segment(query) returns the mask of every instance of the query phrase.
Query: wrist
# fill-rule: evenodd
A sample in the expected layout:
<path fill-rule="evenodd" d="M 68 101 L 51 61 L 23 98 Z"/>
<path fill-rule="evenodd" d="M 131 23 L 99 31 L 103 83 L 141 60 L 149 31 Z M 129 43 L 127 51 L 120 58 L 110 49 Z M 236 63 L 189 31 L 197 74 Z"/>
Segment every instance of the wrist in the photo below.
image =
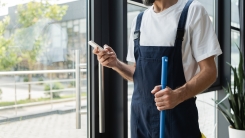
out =
<path fill-rule="evenodd" d="M 120 62 L 117 58 L 115 64 L 112 68 L 113 70 L 117 71 L 118 70 L 120 65 Z"/>
<path fill-rule="evenodd" d="M 187 90 L 186 85 L 185 85 L 181 87 L 175 90 L 174 90 L 177 94 L 178 95 L 178 99 L 179 103 L 181 103 L 188 99 L 187 96 Z"/>

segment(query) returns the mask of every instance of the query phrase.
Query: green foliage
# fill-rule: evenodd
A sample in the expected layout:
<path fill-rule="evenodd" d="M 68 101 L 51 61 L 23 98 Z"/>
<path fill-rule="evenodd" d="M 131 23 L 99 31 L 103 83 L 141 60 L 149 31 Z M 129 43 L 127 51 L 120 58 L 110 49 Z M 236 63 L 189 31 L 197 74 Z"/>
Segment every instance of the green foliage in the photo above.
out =
<path fill-rule="evenodd" d="M 39 77 L 41 78 L 38 78 L 38 81 L 41 82 L 43 81 L 43 78 Z M 44 83 L 39 83 L 41 85 Z"/>
<path fill-rule="evenodd" d="M 29 82 L 29 81 L 28 77 L 24 77 L 23 81 L 25 82 Z"/>
<path fill-rule="evenodd" d="M 54 4 L 52 5 L 46 1 L 45 3 L 39 2 L 31 2 L 25 5 L 26 6 L 20 5 L 19 5 L 17 9 L 18 13 L 19 16 L 18 21 L 23 27 L 29 27 L 33 25 L 39 21 L 41 19 L 47 18 L 59 21 L 60 20 L 61 20 L 66 13 L 66 12 L 68 8 L 67 6 L 61 6 Z"/>
<path fill-rule="evenodd" d="M 64 88 L 63 84 L 59 82 L 55 82 L 52 86 L 52 90 L 57 90 L 64 89 Z M 59 98 L 60 97 L 60 93 L 62 92 L 53 92 L 53 98 Z M 44 89 L 46 91 L 50 91 L 50 84 L 45 84 Z M 48 95 L 50 95 L 50 92 L 45 93 Z"/>
<path fill-rule="evenodd" d="M 228 86 L 227 88 L 223 88 L 227 95 L 223 100 L 219 101 L 215 101 L 218 106 L 218 108 L 222 113 L 227 120 L 233 128 L 241 130 L 245 130 L 245 100 L 244 81 L 245 77 L 244 73 L 243 62 L 243 57 L 241 52 L 239 48 L 238 48 L 240 52 L 240 59 L 239 63 L 238 68 L 233 67 L 233 66 L 228 63 L 227 63 L 231 68 L 234 74 L 234 83 L 233 88 L 228 82 Z M 227 98 L 230 106 L 231 107 L 228 107 L 224 104 L 223 103 Z"/>
<path fill-rule="evenodd" d="M 5 3 L 0 0 L 0 8 L 4 7 L 5 5 L 6 7 L 6 3 Z"/>
<path fill-rule="evenodd" d="M 7 26 L 8 26 L 10 21 L 10 17 L 8 16 L 7 16 L 3 19 L 4 20 L 0 22 L 0 35 L 3 35 Z"/>
<path fill-rule="evenodd" d="M 38 81 L 43 81 L 43 78 L 39 78 Z"/>
<path fill-rule="evenodd" d="M 48 19 L 57 21 L 61 20 L 66 13 L 68 7 L 66 6 L 53 5 L 47 2 L 48 1 L 44 2 L 40 1 L 42 2 L 31 2 L 25 5 L 18 5 L 17 10 L 17 14 L 18 20 L 17 24 L 19 24 L 21 28 L 16 29 L 16 33 L 9 38 L 6 38 L 3 36 L 6 29 L 9 24 L 10 20 L 10 17 L 6 16 L 3 20 L 4 21 L 0 21 L 0 71 L 3 70 L 9 70 L 15 66 L 17 64 L 22 61 L 22 57 L 23 59 L 28 61 L 29 67 L 32 67 L 37 61 L 36 57 L 40 54 L 41 51 L 44 38 L 47 34 L 40 33 L 43 30 L 40 30 L 40 26 L 34 27 L 34 25 L 44 19 Z M 12 47 L 10 47 L 14 45 L 17 46 L 21 46 L 23 47 L 28 46 L 32 48 L 26 49 L 27 48 L 22 49 L 22 52 L 21 57 L 18 56 L 16 50 Z M 38 32 L 42 35 L 38 36 L 34 35 L 33 34 Z M 18 40 L 19 41 L 14 41 L 14 38 Z"/>
<path fill-rule="evenodd" d="M 15 48 L 11 47 L 13 44 L 13 39 L 12 35 L 10 38 L 5 38 L 4 35 L 6 29 L 9 24 L 10 20 L 10 18 L 11 17 L 7 16 L 1 21 L 0 22 L 0 71 L 10 70 L 12 68 L 23 59 L 19 57 L 18 56 L 16 53 Z"/>
<path fill-rule="evenodd" d="M 71 81 L 69 85 L 69 87 L 75 87 L 76 86 L 76 82 L 75 81 Z"/>
<path fill-rule="evenodd" d="M 30 49 L 25 49 L 23 54 L 23 58 L 27 59 L 28 61 L 29 66 L 33 66 L 36 62 L 36 58 L 40 53 L 42 49 L 42 46 L 44 41 L 47 36 L 45 33 L 39 36 L 31 35 L 29 34 L 35 34 L 37 31 L 37 29 L 35 29 L 34 25 L 38 24 L 41 20 L 48 19 L 54 20 L 58 21 L 62 19 L 64 15 L 65 15 L 68 8 L 67 6 L 52 5 L 46 1 L 45 3 L 41 2 L 31 2 L 25 5 L 19 5 L 17 9 L 18 17 L 18 22 L 23 27 L 17 30 L 18 42 L 20 45 L 24 46 L 28 43 L 26 39 L 32 39 L 28 42 L 33 41 L 34 41 Z M 42 25 L 38 26 L 38 31 L 42 31 L 44 31 L 39 29 Z M 25 36 L 29 36 L 31 38 L 29 38 Z"/>

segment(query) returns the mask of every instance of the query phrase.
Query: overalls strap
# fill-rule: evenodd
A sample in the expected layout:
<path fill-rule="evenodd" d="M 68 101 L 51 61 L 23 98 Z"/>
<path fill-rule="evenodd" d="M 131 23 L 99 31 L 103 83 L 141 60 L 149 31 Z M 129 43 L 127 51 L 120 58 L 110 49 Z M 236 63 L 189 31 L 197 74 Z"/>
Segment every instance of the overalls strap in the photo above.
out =
<path fill-rule="evenodd" d="M 140 31 L 142 19 L 144 12 L 141 12 L 137 17 L 136 25 L 134 35 L 134 42 L 135 46 L 134 44 L 134 50 L 137 51 L 138 51 L 136 55 L 135 54 L 135 58 L 138 58 L 141 54 L 139 50 L 140 42 L 140 33 L 141 35 Z"/>
<path fill-rule="evenodd" d="M 137 17 L 136 25 L 134 35 L 134 40 L 138 39 L 137 40 L 139 43 L 140 35 L 140 31 L 141 23 L 144 12 L 141 12 Z"/>
<path fill-rule="evenodd" d="M 175 44 L 175 46 L 182 46 L 182 43 L 185 32 L 185 27 L 188 13 L 189 7 L 193 1 L 194 0 L 189 0 L 186 4 L 181 14 L 178 25 L 176 37 Z"/>

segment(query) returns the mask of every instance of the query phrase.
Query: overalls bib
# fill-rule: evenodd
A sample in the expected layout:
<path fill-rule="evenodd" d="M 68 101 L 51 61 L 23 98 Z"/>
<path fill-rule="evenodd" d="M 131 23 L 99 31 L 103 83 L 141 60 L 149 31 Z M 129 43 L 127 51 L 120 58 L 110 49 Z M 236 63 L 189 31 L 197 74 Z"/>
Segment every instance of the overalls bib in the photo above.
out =
<path fill-rule="evenodd" d="M 179 21 L 176 38 L 175 45 L 173 46 L 140 46 L 140 30 L 143 13 L 140 13 L 137 18 L 136 27 L 134 35 L 135 36 L 134 43 L 134 54 L 136 61 L 136 67 L 135 72 L 133 76 L 134 82 L 134 92 L 132 97 L 131 110 L 131 138 L 159 138 L 160 124 L 160 113 L 155 105 L 154 96 L 151 92 L 154 87 L 161 84 L 161 59 L 163 56 L 167 56 L 169 60 L 168 65 L 168 77 L 167 86 L 174 90 L 175 89 L 185 84 L 186 82 L 183 69 L 182 58 L 182 42 L 184 34 L 185 25 L 189 7 L 193 0 L 189 0 L 183 10 Z M 164 133 L 166 138 L 201 138 L 201 133 L 199 129 L 198 120 L 198 114 L 196 104 L 195 105 L 196 98 L 191 98 L 181 103 L 174 108 L 173 109 L 165 110 L 165 129 Z"/>

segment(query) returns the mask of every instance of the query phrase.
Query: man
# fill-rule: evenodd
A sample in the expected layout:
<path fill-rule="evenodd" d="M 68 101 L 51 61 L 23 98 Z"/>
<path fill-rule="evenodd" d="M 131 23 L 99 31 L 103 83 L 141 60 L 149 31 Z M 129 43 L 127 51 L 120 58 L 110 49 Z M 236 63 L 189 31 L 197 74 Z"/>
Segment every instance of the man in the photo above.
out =
<path fill-rule="evenodd" d="M 159 138 L 159 127 L 160 116 L 159 111 L 165 110 L 165 130 L 164 132 L 165 138 L 201 138 L 201 134 L 198 123 L 198 114 L 195 102 L 196 98 L 195 96 L 209 87 L 216 79 L 217 72 L 214 58 L 222 53 L 216 36 L 212 24 L 206 11 L 198 1 L 186 0 L 143 0 L 144 4 L 152 6 L 136 17 L 132 24 L 132 28 L 129 43 L 127 61 L 134 62 L 133 66 L 125 64 L 117 59 L 116 54 L 111 47 L 105 45 L 104 50 L 100 51 L 96 47 L 92 52 L 97 55 L 99 63 L 106 67 L 111 68 L 119 73 L 123 77 L 129 81 L 134 81 L 134 92 L 132 97 L 131 110 L 131 138 Z M 160 85 L 161 81 L 161 57 L 167 56 L 169 60 L 168 67 L 168 78 L 167 87 L 162 90 Z"/>

